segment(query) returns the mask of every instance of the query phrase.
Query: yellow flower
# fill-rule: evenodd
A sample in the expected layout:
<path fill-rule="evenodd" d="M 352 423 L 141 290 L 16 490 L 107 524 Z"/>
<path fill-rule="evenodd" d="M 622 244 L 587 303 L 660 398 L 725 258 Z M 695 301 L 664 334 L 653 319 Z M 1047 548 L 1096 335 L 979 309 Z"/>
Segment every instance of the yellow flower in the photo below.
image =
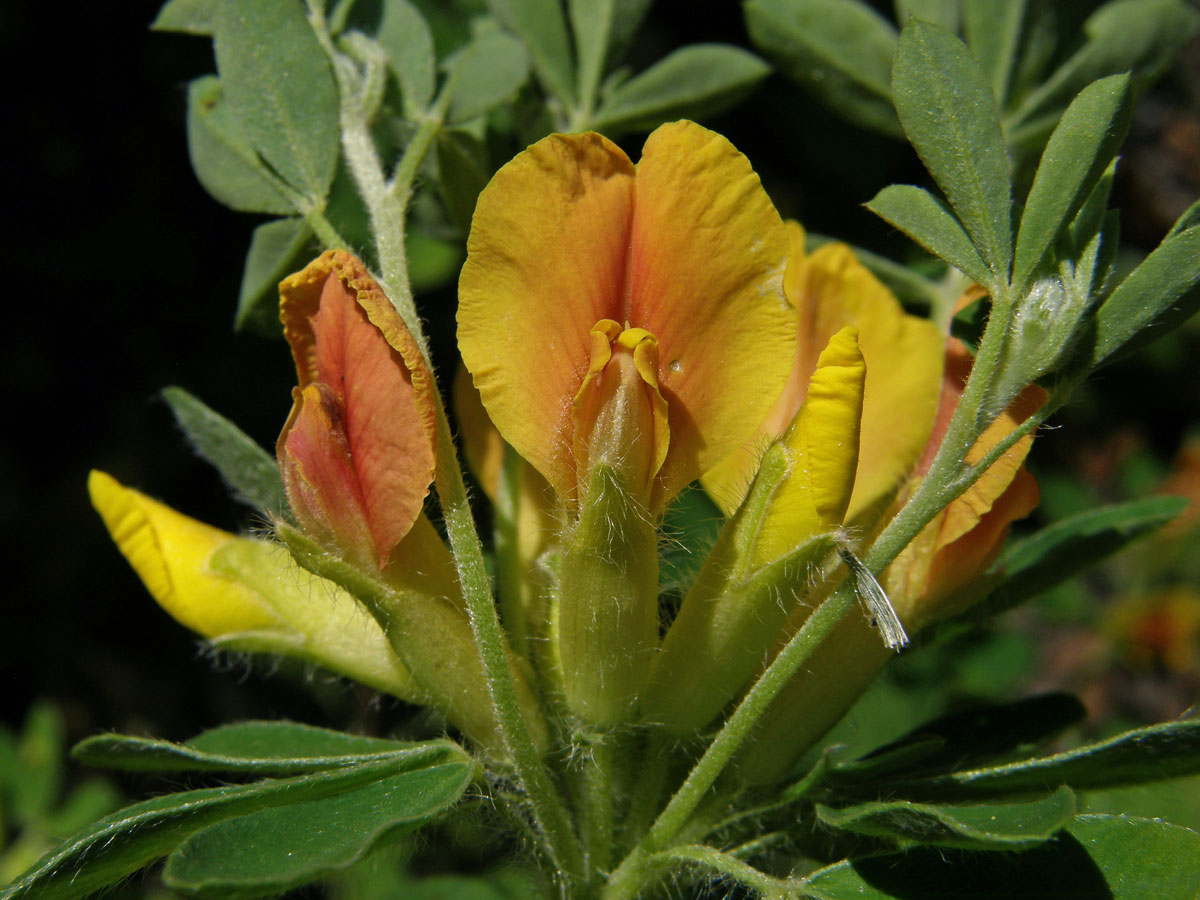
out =
<path fill-rule="evenodd" d="M 1012 522 L 1028 514 L 1038 502 L 1038 487 L 1023 465 L 1033 439 L 1027 434 L 999 458 L 971 488 L 941 511 L 894 561 L 881 580 L 902 622 L 912 632 L 961 610 L 976 598 L 968 588 L 983 574 L 1001 548 Z M 753 742 L 737 760 L 741 777 L 753 783 L 766 783 L 783 775 L 803 752 L 835 725 L 893 655 L 864 617 L 853 613 L 846 616 L 774 701 L 758 725 Z M 939 446 L 969 374 L 973 360 L 958 341 L 947 342 L 942 390 L 936 420 L 926 442 L 925 452 L 908 484 L 915 487 Z M 976 462 L 1045 402 L 1045 393 L 1035 386 L 1027 388 L 981 436 L 967 454 L 967 462 Z M 799 631 L 812 607 L 798 609 L 781 634 L 781 640 Z"/>
<path fill-rule="evenodd" d="M 604 461 L 622 475 L 628 490 L 656 516 L 679 490 L 746 442 L 784 385 L 792 354 L 796 322 L 782 295 L 788 239 L 780 220 L 746 159 L 721 136 L 688 121 L 661 126 L 648 139 L 636 168 L 619 148 L 598 134 L 550 135 L 502 167 L 478 199 L 459 287 L 458 334 L 463 359 L 500 434 L 543 475 L 561 499 L 575 504 L 593 466 Z"/>
<path fill-rule="evenodd" d="M 858 457 L 853 493 L 847 509 L 847 521 L 854 522 L 887 503 L 915 464 L 928 438 L 939 398 L 942 360 L 942 337 L 933 322 L 905 313 L 893 294 L 859 262 L 845 244 L 829 243 L 808 255 L 803 228 L 794 222 L 787 222 L 791 257 L 785 281 L 786 294 L 799 326 L 787 384 L 759 425 L 757 438 L 742 447 L 703 478 L 704 487 L 728 516 L 743 499 L 764 446 L 784 433 L 804 403 L 819 356 L 835 333 L 848 326 L 855 327 L 867 366 Z"/>

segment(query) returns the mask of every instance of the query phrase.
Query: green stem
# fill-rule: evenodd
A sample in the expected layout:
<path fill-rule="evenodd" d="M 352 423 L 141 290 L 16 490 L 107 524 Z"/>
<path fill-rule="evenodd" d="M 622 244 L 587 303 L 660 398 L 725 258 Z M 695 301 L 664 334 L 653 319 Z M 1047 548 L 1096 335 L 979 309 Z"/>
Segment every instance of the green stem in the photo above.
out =
<path fill-rule="evenodd" d="M 522 572 L 519 541 L 520 481 L 523 460 L 509 445 L 504 444 L 493 515 L 494 523 L 494 552 L 501 619 L 514 650 L 528 659 L 528 624 L 526 620 L 524 581 L 527 574 Z"/>
<path fill-rule="evenodd" d="M 682 845 L 655 856 L 652 861 L 656 868 L 662 868 L 671 863 L 688 863 L 701 866 L 735 881 L 746 885 L 762 894 L 770 896 L 791 893 L 797 886 L 789 881 L 772 877 L 729 854 L 704 845 Z"/>
<path fill-rule="evenodd" d="M 349 245 L 321 210 L 311 209 L 305 214 L 305 220 L 325 249 L 349 249 Z"/>
<path fill-rule="evenodd" d="M 645 740 L 636 785 L 633 790 L 623 829 L 628 838 L 627 845 L 631 846 L 642 839 L 652 823 L 657 812 L 671 766 L 672 758 L 671 750 L 674 740 L 659 727 L 650 731 Z"/>
<path fill-rule="evenodd" d="M 319 41 L 330 58 L 339 88 L 342 143 L 345 160 L 367 209 L 376 247 L 381 285 L 428 359 L 428 344 L 415 304 L 409 280 L 405 240 L 407 209 L 416 173 L 441 127 L 449 101 L 453 78 L 448 80 L 435 104 L 422 120 L 417 132 L 406 148 L 391 184 L 386 180 L 370 127 L 380 92 L 379 80 L 383 77 L 382 62 L 376 59 L 353 60 L 335 48 L 320 6 L 315 0 L 308 0 L 309 19 Z"/>
<path fill-rule="evenodd" d="M 591 747 L 591 759 L 585 770 L 586 787 L 585 792 L 586 813 L 585 822 L 585 843 L 588 853 L 588 867 L 591 878 L 608 871 L 612 865 L 614 818 L 613 798 L 615 791 L 614 777 L 615 761 L 615 752 L 612 735 L 600 735 Z"/>
<path fill-rule="evenodd" d="M 437 464 L 436 484 L 446 527 L 465 599 L 475 642 L 480 654 L 501 734 L 522 786 L 529 800 L 546 851 L 565 882 L 583 882 L 583 854 L 561 796 L 555 787 L 523 717 L 505 638 L 491 593 L 490 581 L 447 419 L 439 397 L 438 404 Z"/>

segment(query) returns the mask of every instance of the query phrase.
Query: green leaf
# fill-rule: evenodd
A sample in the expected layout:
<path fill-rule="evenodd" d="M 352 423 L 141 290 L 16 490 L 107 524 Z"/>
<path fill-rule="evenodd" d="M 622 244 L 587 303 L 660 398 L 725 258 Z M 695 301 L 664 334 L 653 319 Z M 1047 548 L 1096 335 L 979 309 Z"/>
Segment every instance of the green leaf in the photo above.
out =
<path fill-rule="evenodd" d="M 471 779 L 471 768 L 460 761 L 404 772 L 350 791 L 323 798 L 269 809 L 218 823 L 192 835 L 168 857 L 162 876 L 168 887 L 201 897 L 228 898 L 256 897 L 289 889 L 354 864 L 376 847 L 415 829 L 445 813 L 458 801 Z"/>
<path fill-rule="evenodd" d="M 212 34 L 214 11 L 216 0 L 169 0 L 162 7 L 151 26 L 151 30 L 186 33 L 201 36 L 208 36 Z"/>
<path fill-rule="evenodd" d="M 891 136 L 904 135 L 892 104 L 890 77 L 897 39 L 895 27 L 868 5 L 858 0 L 748 0 L 744 7 L 748 31 L 754 44 L 788 77 L 808 89 L 829 108 L 851 122 Z"/>
<path fill-rule="evenodd" d="M 120 793 L 114 785 L 105 780 L 89 780 L 80 784 L 71 791 L 59 806 L 45 820 L 45 834 L 58 837 L 74 832 L 116 809 L 120 805 L 122 798 Z"/>
<path fill-rule="evenodd" d="M 52 704 L 42 701 L 32 706 L 27 714 L 22 731 L 15 745 L 18 769 L 9 785 L 12 815 L 17 822 L 30 825 L 40 822 L 51 812 L 62 787 L 65 740 L 65 725 L 61 713 Z"/>
<path fill-rule="evenodd" d="M 1005 122 L 1010 142 L 1022 144 L 1035 143 L 1053 128 L 1061 109 L 1086 85 L 1101 77 L 1131 70 L 1135 94 L 1139 94 L 1163 72 L 1196 30 L 1200 15 L 1180 0 L 1112 0 L 1095 11 L 1082 26 L 1087 41 L 1048 78 L 1043 79 Z"/>
<path fill-rule="evenodd" d="M 86 765 L 128 771 L 173 771 L 220 772 L 262 775 L 296 775 L 386 759 L 411 768 L 442 763 L 463 756 L 455 743 L 443 740 L 416 743 L 361 736 L 291 722 L 275 721 L 250 721 L 211 729 L 182 744 L 156 739 L 114 734 L 92 736 L 72 749 L 72 758 Z"/>
<path fill-rule="evenodd" d="M 385 53 L 389 65 L 399 81 L 408 117 L 413 118 L 425 111 L 433 98 L 436 84 L 436 61 L 433 39 L 428 23 L 417 8 L 407 0 L 382 0 L 379 22 L 374 35 Z M 355 12 L 361 4 L 355 4 Z"/>
<path fill-rule="evenodd" d="M 0 900 L 33 897 L 43 900 L 71 900 L 93 892 L 120 879 L 173 850 L 189 836 L 206 827 L 231 818 L 328 797 L 371 784 L 403 772 L 420 771 L 405 757 L 390 758 L 282 779 L 262 781 L 244 785 L 202 789 L 163 796 L 129 806 L 79 832 L 43 858 L 18 881 L 0 893 Z M 464 753 L 460 760 L 435 763 L 450 775 L 453 769 L 460 774 L 474 771 Z"/>
<path fill-rule="evenodd" d="M 1128 130 L 1131 114 L 1129 76 L 1122 74 L 1102 79 L 1088 86 L 1072 101 L 1046 145 L 1022 214 L 1014 261 L 1013 284 L 1023 286 L 1031 277 L 1062 230 L 1075 215 L 1109 166 Z"/>
<path fill-rule="evenodd" d="M 649 8 L 651 0 L 568 0 L 568 11 L 577 54 L 579 103 L 590 109 L 607 63 L 621 52 L 632 37 Z"/>
<path fill-rule="evenodd" d="M 868 209 L 908 235 L 919 244 L 975 281 L 986 283 L 989 276 L 988 268 L 972 244 L 971 240 L 957 219 L 938 199 L 924 189 L 909 185 L 892 185 L 883 189 L 866 205 Z"/>
<path fill-rule="evenodd" d="M 935 24 L 951 32 L 959 30 L 961 15 L 961 0 L 895 0 L 896 20 L 902 24 L 906 23 L 911 17 Z"/>
<path fill-rule="evenodd" d="M 1051 756 L 1034 758 L 1000 766 L 961 771 L 941 776 L 893 784 L 895 790 L 907 796 L 969 797 L 1002 795 L 1045 790 L 1058 784 L 1083 789 L 1140 783 L 1180 777 L 1200 772 L 1200 720 L 1179 720 L 1125 732 L 1115 737 Z"/>
<path fill-rule="evenodd" d="M 930 805 L 903 800 L 876 801 L 838 809 L 818 804 L 816 810 L 818 819 L 827 826 L 857 834 L 890 840 L 905 845 L 919 844 L 968 849 L 1018 849 L 1045 842 L 1076 816 L 1075 794 L 1067 788 L 1061 787 L 1048 796 L 1029 801 L 1009 803 Z"/>
<path fill-rule="evenodd" d="M 1169 236 L 1121 283 L 1096 311 L 1090 323 L 1091 333 L 1084 336 L 1078 362 L 1088 369 L 1096 368 L 1121 351 L 1123 355 L 1152 342 L 1179 325 L 1194 312 L 1200 299 L 1200 225 Z"/>
<path fill-rule="evenodd" d="M 216 468 L 240 501 L 275 516 L 283 515 L 288 508 L 276 460 L 234 424 L 180 387 L 169 387 L 163 390 L 163 396 L 196 452 Z"/>
<path fill-rule="evenodd" d="M 993 615 L 1033 598 L 1124 547 L 1130 542 L 1167 524 L 1187 507 L 1188 501 L 1183 497 L 1162 496 L 1141 499 L 1085 511 L 1064 519 L 1010 545 L 1001 557 L 994 570 L 1006 578 L 982 604 L 969 614 L 973 618 Z"/>
<path fill-rule="evenodd" d="M 1200 224 L 1200 200 L 1198 200 L 1185 211 L 1173 225 L 1167 236 L 1171 237 Z"/>
<path fill-rule="evenodd" d="M 718 44 L 693 44 L 677 50 L 611 92 L 595 116 L 591 127 L 611 135 L 640 130 L 651 130 L 663 122 L 678 118 L 703 119 L 726 109 L 743 97 L 769 72 L 769 67 L 758 57 L 732 45 Z"/>
<path fill-rule="evenodd" d="M 487 0 L 487 7 L 499 21 L 521 38 L 532 59 L 533 67 L 543 84 L 568 109 L 575 103 L 575 93 L 571 54 L 566 25 L 559 0 Z"/>
<path fill-rule="evenodd" d="M 575 45 L 578 67 L 579 101 L 583 106 L 593 102 L 605 66 L 612 27 L 614 23 L 616 0 L 568 0 L 568 13 Z"/>
<path fill-rule="evenodd" d="M 963 4 L 963 28 L 968 46 L 987 76 L 998 105 L 1003 107 L 1007 102 L 1020 45 L 1027 6 L 1026 0 L 1008 0 L 1000 4 L 992 0 L 966 0 Z"/>
<path fill-rule="evenodd" d="M 724 520 L 721 511 L 698 484 L 692 484 L 679 493 L 665 512 L 660 530 L 662 538 L 659 549 L 659 582 L 660 592 L 676 591 L 684 595 L 691 585 L 717 539 Z"/>
<path fill-rule="evenodd" d="M 215 22 L 215 54 L 225 96 L 241 131 L 258 152 L 279 175 L 315 205 L 324 200 L 332 180 L 339 153 L 339 101 L 329 61 L 306 19 L 302 4 L 288 0 L 219 0 Z"/>
<path fill-rule="evenodd" d="M 957 852 L 930 847 L 843 861 L 813 873 L 801 882 L 801 892 L 818 900 L 946 900 L 1047 900 L 1194 900 L 1200 888 L 1200 867 L 1180 863 L 1200 858 L 1200 834 L 1159 821 L 1116 816 L 1082 815 L 1051 841 L 1018 854 L 974 851 Z"/>
<path fill-rule="evenodd" d="M 487 152 L 482 143 L 467 132 L 456 130 L 441 132 L 438 136 L 436 146 L 438 168 L 438 182 L 447 213 L 452 221 L 464 231 L 469 228 L 478 195 L 487 183 L 492 173 L 487 160 Z"/>
<path fill-rule="evenodd" d="M 225 101 L 219 79 L 214 76 L 206 76 L 192 82 L 189 87 L 187 125 L 189 153 L 193 167 L 201 184 L 216 200 L 237 211 L 288 214 L 294 211 L 283 184 L 266 168 L 246 137 L 241 133 Z"/>
<path fill-rule="evenodd" d="M 966 230 L 993 276 L 983 284 L 993 286 L 1007 281 L 1012 253 L 1011 194 L 1006 148 L 994 97 L 978 62 L 955 36 L 936 26 L 912 20 L 900 35 L 892 79 L 893 99 L 906 134 Z"/>
<path fill-rule="evenodd" d="M 1051 693 L 1002 704 L 991 704 L 949 714 L 925 723 L 892 742 L 858 759 L 838 763 L 831 767 L 829 779 L 843 785 L 850 783 L 895 782 L 898 777 L 916 772 L 934 772 L 957 768 L 1010 753 L 1020 747 L 1041 742 L 1085 718 L 1086 710 L 1075 696 L 1063 693 Z"/>
<path fill-rule="evenodd" d="M 479 876 L 473 877 L 454 875 L 435 876 L 407 882 L 403 887 L 403 900 L 536 900 L 548 896 L 531 877 L 515 869 L 499 871 L 490 876 Z"/>
<path fill-rule="evenodd" d="M 478 36 L 443 64 L 455 80 L 447 120 L 451 124 L 461 123 L 481 115 L 514 97 L 529 77 L 529 58 L 521 41 L 497 31 Z"/>
<path fill-rule="evenodd" d="M 278 338 L 283 334 L 279 317 L 278 283 L 287 275 L 301 268 L 312 254 L 314 237 L 312 231 L 302 218 L 284 218 L 259 225 L 253 232 L 244 267 L 234 324 L 236 330 L 252 332 L 265 337 Z"/>

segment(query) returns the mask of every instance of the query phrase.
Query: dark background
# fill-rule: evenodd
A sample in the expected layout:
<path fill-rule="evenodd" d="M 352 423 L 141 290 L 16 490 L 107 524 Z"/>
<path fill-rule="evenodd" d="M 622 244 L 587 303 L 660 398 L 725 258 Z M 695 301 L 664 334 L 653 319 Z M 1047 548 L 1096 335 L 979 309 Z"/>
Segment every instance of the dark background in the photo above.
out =
<path fill-rule="evenodd" d="M 231 331 L 244 251 L 257 218 L 227 211 L 206 195 L 190 173 L 184 130 L 186 82 L 213 69 L 208 40 L 147 31 L 159 5 L 152 1 L 61 6 L 11 2 L 0 6 L 0 47 L 7 69 L 5 246 L 10 263 L 0 364 L 6 421 L 0 447 L 0 537 L 9 573 L 0 619 L 0 702 L 3 720 L 16 724 L 36 698 L 50 698 L 65 712 L 71 739 L 108 729 L 179 739 L 229 719 L 283 716 L 335 726 L 388 711 L 354 688 L 295 678 L 268 663 L 206 659 L 194 637 L 157 608 L 113 546 L 86 497 L 86 473 L 94 466 L 200 519 L 234 530 L 259 525 L 253 514 L 228 500 L 217 476 L 184 444 L 158 392 L 166 385 L 183 385 L 270 448 L 290 404 L 291 365 L 285 344 Z M 888 182 L 921 180 L 908 148 L 844 126 L 774 77 L 737 115 L 713 121 L 752 159 L 781 210 L 812 228 L 900 255 L 903 243 L 859 206 Z M 1114 432 L 1131 433 L 1165 466 L 1198 418 L 1195 330 L 1170 345 L 1176 362 L 1148 359 L 1108 371 L 1060 420 L 1070 426 L 1038 441 L 1043 467 L 1070 472 L 1083 454 Z M 1200 138 L 1195 126 L 1200 67 L 1196 45 L 1138 115 L 1118 200 L 1129 209 L 1125 233 L 1135 247 L 1151 248 L 1200 185 Z M 646 59 L 695 39 L 746 42 L 738 4 L 658 3 L 636 50 Z M 447 318 L 454 296 L 446 292 L 422 298 L 426 310 Z M 1182 132 L 1163 130 L 1183 115 Z"/>

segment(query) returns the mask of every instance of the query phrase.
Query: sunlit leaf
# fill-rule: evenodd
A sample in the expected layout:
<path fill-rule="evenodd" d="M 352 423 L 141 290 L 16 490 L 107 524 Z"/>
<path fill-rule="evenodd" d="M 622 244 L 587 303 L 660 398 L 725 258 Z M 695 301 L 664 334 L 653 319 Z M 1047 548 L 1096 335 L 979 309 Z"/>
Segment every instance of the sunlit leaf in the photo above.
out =
<path fill-rule="evenodd" d="M 961 224 L 941 202 L 926 190 L 910 185 L 891 185 L 882 190 L 866 204 L 869 209 L 905 233 L 920 245 L 976 281 L 985 282 L 989 276 L 987 265 L 979 255 Z"/>
<path fill-rule="evenodd" d="M 958 38 L 934 25 L 912 20 L 900 35 L 892 78 L 893 98 L 904 130 L 992 273 L 992 283 L 1008 279 L 1012 248 L 1010 213 L 1011 199 L 1007 154 L 995 100 L 981 68 Z"/>
<path fill-rule="evenodd" d="M 1161 496 L 1140 499 L 1089 510 L 1064 519 L 1010 545 L 999 560 L 996 569 L 1005 579 L 971 615 L 990 616 L 1033 598 L 1124 547 L 1130 542 L 1167 524 L 1187 507 L 1188 501 L 1183 497 Z"/>
<path fill-rule="evenodd" d="M 237 211 L 287 214 L 294 212 L 293 206 L 277 177 L 268 170 L 247 138 L 239 129 L 225 101 L 220 81 L 213 75 L 194 80 L 189 87 L 187 127 L 189 151 L 193 168 L 200 183 L 216 200 Z"/>
<path fill-rule="evenodd" d="M 339 102 L 330 64 L 310 26 L 301 3 L 248 0 L 218 0 L 214 37 L 217 65 L 225 95 L 241 133 L 281 177 L 315 204 L 323 200 L 332 181 L 340 147 Z"/>
<path fill-rule="evenodd" d="M 1015 849 L 1027 847 L 1046 841 L 1076 816 L 1075 795 L 1067 788 L 1061 786 L 1056 792 L 1042 798 L 1009 803 L 954 804 L 934 805 L 902 800 L 883 800 L 839 808 L 820 805 L 816 807 L 818 818 L 826 826 L 867 836 L 895 841 L 905 845 L 917 844 L 972 849 Z"/>
<path fill-rule="evenodd" d="M 314 239 L 313 232 L 302 218 L 286 218 L 267 222 L 258 226 L 253 233 L 244 266 L 235 321 L 235 330 L 253 332 L 267 337 L 282 338 L 282 326 L 279 319 L 279 301 L 278 284 L 287 275 L 300 269 L 315 253 L 312 246 Z"/>
<path fill-rule="evenodd" d="M 273 894 L 311 881 L 359 861 L 372 850 L 440 816 L 458 801 L 471 778 L 471 768 L 460 761 L 407 771 L 331 796 L 264 810 L 220 822 L 190 836 L 168 858 L 162 874 L 165 884 L 190 895 L 223 899 Z"/>
<path fill-rule="evenodd" d="M 1128 129 L 1131 112 L 1128 75 L 1122 74 L 1103 79 L 1088 86 L 1071 103 L 1048 141 L 1026 202 L 1017 239 L 1013 275 L 1013 284 L 1022 285 L 1030 278 L 1060 232 L 1079 209 L 1109 166 Z"/>

